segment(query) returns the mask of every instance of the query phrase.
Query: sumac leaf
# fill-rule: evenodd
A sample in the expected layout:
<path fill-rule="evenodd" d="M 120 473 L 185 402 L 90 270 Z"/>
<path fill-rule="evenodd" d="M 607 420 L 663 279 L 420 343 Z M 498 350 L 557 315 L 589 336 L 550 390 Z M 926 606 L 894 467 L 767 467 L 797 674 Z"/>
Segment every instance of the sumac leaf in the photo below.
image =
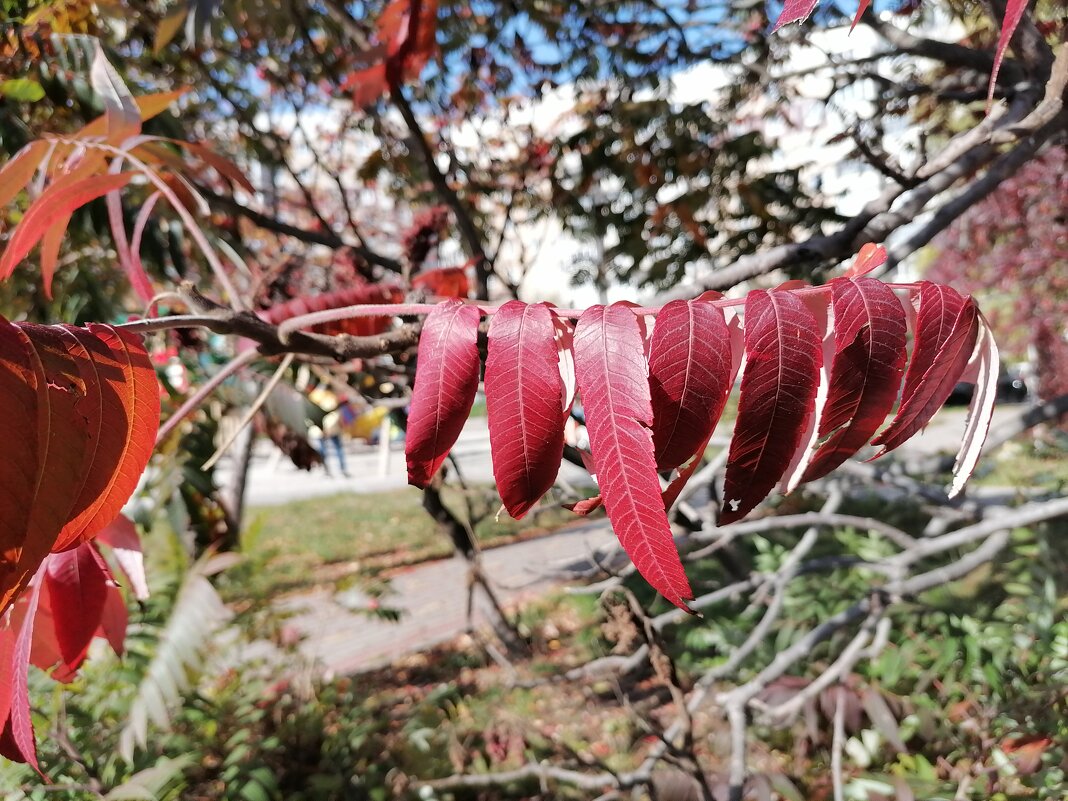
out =
<path fill-rule="evenodd" d="M 773 27 L 773 32 L 787 24 L 804 21 L 811 15 L 819 0 L 786 0 L 783 8 Z"/>
<path fill-rule="evenodd" d="M 42 238 L 57 218 L 61 218 L 97 198 L 126 185 L 134 174 L 130 172 L 115 174 L 97 175 L 68 184 L 54 184 L 37 198 L 14 230 L 0 259 L 0 279 L 9 277 L 16 266 Z M 50 286 L 46 286 L 46 290 L 50 291 Z"/>
<path fill-rule="evenodd" d="M 0 167 L 0 208 L 5 207 L 14 199 L 16 195 L 26 187 L 48 153 L 49 149 L 49 143 L 43 140 L 36 140 L 23 147 L 9 160 Z"/>
<path fill-rule="evenodd" d="M 656 317 L 649 354 L 649 378 L 654 416 L 653 439 L 657 467 L 661 470 L 670 470 L 684 463 L 711 434 L 721 415 L 731 388 L 732 370 L 731 336 L 722 310 L 710 302 L 676 300 L 665 305 Z"/>
<path fill-rule="evenodd" d="M 663 596 L 683 609 L 693 596 L 669 527 L 657 474 L 651 430 L 653 416 L 641 328 L 636 316 L 626 305 L 593 306 L 581 315 L 573 337 L 577 382 L 586 416 L 586 424 L 602 499 L 616 535 L 640 574 Z"/>
<path fill-rule="evenodd" d="M 73 549 L 50 555 L 45 563 L 44 578 L 46 590 L 49 594 L 53 623 L 61 657 L 67 670 L 72 672 L 78 668 L 84 659 L 90 643 L 100 624 L 106 599 L 109 574 L 100 555 L 91 543 L 84 543 Z"/>
<path fill-rule="evenodd" d="M 893 450 L 923 428 L 948 397 L 964 371 L 973 351 L 978 333 L 978 310 L 973 301 L 960 295 L 950 288 L 921 281 L 913 353 L 905 377 L 902 398 L 896 415 L 890 425 L 873 440 L 872 445 L 883 446 L 877 457 Z"/>
<path fill-rule="evenodd" d="M 747 297 L 745 307 L 745 340 L 746 362 L 741 381 L 738 417 L 730 447 L 725 478 L 722 523 L 734 522 L 749 512 L 770 492 L 789 465 L 813 412 L 822 358 L 822 348 L 815 320 L 802 301 L 791 292 L 784 290 L 753 290 Z"/>
<path fill-rule="evenodd" d="M 36 493 L 48 444 L 47 422 L 48 404 L 43 369 L 26 335 L 16 325 L 0 319 L 0 436 L 5 446 L 4 458 L 0 462 L 0 595 L 0 615 L 7 608 L 24 578 L 18 571 L 18 565 L 28 532 Z M 46 421 L 43 432 L 38 426 L 38 419 Z"/>
<path fill-rule="evenodd" d="M 988 108 L 992 101 L 998 75 L 1007 49 L 1013 34 L 1018 26 L 1027 7 L 1029 0 L 1007 0 L 996 49 L 995 58 L 988 86 L 987 102 Z"/>
<path fill-rule="evenodd" d="M 418 371 L 413 392 L 406 439 L 406 454 L 409 483 L 421 488 L 425 487 L 439 468 L 459 435 L 471 410 L 478 387 L 480 362 L 477 346 L 477 337 L 480 314 L 478 309 L 455 299 L 438 305 L 426 316 L 418 348 Z"/>
<path fill-rule="evenodd" d="M 900 302 L 891 289 L 878 280 L 865 278 L 841 278 L 831 282 L 834 313 L 835 354 L 831 368 L 831 386 L 819 427 L 819 438 L 829 437 L 818 449 L 804 476 L 804 481 L 810 481 L 829 473 L 866 444 L 883 423 L 897 396 L 906 356 L 906 316 Z"/>
<path fill-rule="evenodd" d="M 79 533 L 80 541 L 87 541 L 116 519 L 122 507 L 132 495 L 153 451 L 160 418 L 160 394 L 156 374 L 140 336 L 104 324 L 89 324 L 89 331 L 111 351 L 111 358 L 98 362 L 98 371 L 102 380 L 111 385 L 111 392 L 105 395 L 114 399 L 121 409 L 114 409 L 105 419 L 104 435 L 112 438 L 114 445 L 123 442 L 120 460 L 100 466 L 109 473 L 110 479 L 94 516 Z M 118 369 L 122 371 L 121 387 L 117 383 Z M 108 449 L 108 459 L 113 458 L 116 450 Z"/>
<path fill-rule="evenodd" d="M 488 351 L 484 381 L 494 478 L 501 498 L 509 514 L 516 519 L 521 519 L 555 482 L 564 447 L 564 385 L 559 368 L 553 314 L 546 304 L 528 305 L 519 301 L 505 303 L 493 316 L 488 333 Z"/>
<path fill-rule="evenodd" d="M 11 699 L 6 722 L 0 721 L 4 729 L 0 737 L 0 754 L 12 760 L 27 763 L 39 772 L 34 734 L 29 702 L 28 671 L 37 608 L 42 586 L 39 581 L 33 584 L 27 598 L 22 616 L 16 620 L 14 615 L 8 617 L 8 623 L 14 627 L 13 642 L 9 664 L 0 665 L 0 690 Z"/>
<path fill-rule="evenodd" d="M 951 499 L 962 491 L 978 460 L 990 426 L 997 389 L 1000 363 L 998 349 L 988 322 L 980 312 L 978 316 L 979 331 L 978 341 L 969 366 L 975 369 L 974 383 L 975 387 L 969 407 L 964 437 L 955 461 L 953 472 L 954 477 L 948 494 Z"/>

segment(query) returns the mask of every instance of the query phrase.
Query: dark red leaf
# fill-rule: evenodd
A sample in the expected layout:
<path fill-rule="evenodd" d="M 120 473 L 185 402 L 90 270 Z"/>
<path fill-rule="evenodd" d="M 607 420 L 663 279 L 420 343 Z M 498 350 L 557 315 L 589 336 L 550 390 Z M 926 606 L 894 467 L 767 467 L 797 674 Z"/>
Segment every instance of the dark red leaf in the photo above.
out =
<path fill-rule="evenodd" d="M 818 0 L 786 0 L 783 8 L 772 30 L 775 31 L 787 24 L 804 21 L 811 15 L 817 4 Z"/>
<path fill-rule="evenodd" d="M 921 281 L 913 353 L 905 377 L 903 394 L 896 416 L 889 426 L 872 441 L 872 445 L 883 446 L 877 457 L 881 456 L 897 447 L 923 428 L 947 398 L 962 375 L 974 349 L 978 334 L 978 310 L 973 301 L 960 295 L 950 288 Z"/>
<path fill-rule="evenodd" d="M 598 473 L 597 477 L 607 514 L 623 547 L 643 577 L 666 598 L 682 608 L 693 596 L 676 548 L 667 519 L 657 475 L 651 429 L 653 416 L 641 329 L 637 317 L 627 306 L 617 304 L 609 307 L 595 306 L 583 312 L 575 331 L 574 348 L 577 382 L 586 415 L 586 425 Z"/>
<path fill-rule="evenodd" d="M 90 642 L 100 625 L 110 576 L 99 554 L 91 543 L 83 543 L 71 550 L 51 554 L 45 563 L 45 586 L 49 594 L 54 626 L 61 657 L 69 670 L 75 670 L 83 661 Z"/>
<path fill-rule="evenodd" d="M 684 463 L 711 434 L 721 415 L 731 388 L 732 370 L 731 336 L 722 310 L 710 302 L 676 300 L 665 305 L 656 317 L 649 354 L 649 377 L 654 415 L 653 438 L 657 465 L 660 470 L 670 470 Z"/>
<path fill-rule="evenodd" d="M 509 514 L 516 519 L 521 519 L 555 482 L 562 456 L 564 443 L 564 383 L 559 369 L 553 315 L 547 304 L 528 305 L 519 301 L 505 303 L 493 316 L 488 335 L 488 351 L 484 381 L 494 477 L 501 498 Z"/>
<path fill-rule="evenodd" d="M 835 355 L 831 369 L 831 386 L 818 431 L 819 438 L 830 437 L 819 447 L 804 476 L 804 481 L 810 481 L 829 473 L 867 443 L 885 420 L 897 396 L 906 357 L 906 316 L 899 300 L 890 288 L 878 280 L 865 278 L 850 279 L 842 278 L 831 282 L 834 313 Z"/>
<path fill-rule="evenodd" d="M 813 412 L 822 358 L 822 344 L 813 315 L 796 295 L 786 290 L 753 290 L 747 297 L 745 307 L 745 339 L 746 361 L 741 384 L 738 416 L 730 448 L 725 478 L 722 523 L 734 522 L 749 512 L 770 492 L 789 465 Z"/>
<path fill-rule="evenodd" d="M 54 544 L 67 521 L 79 511 L 75 506 L 89 465 L 87 460 L 89 429 L 85 408 L 86 401 L 85 370 L 68 352 L 67 343 L 74 338 L 58 327 L 18 324 L 26 335 L 44 372 L 44 383 L 38 386 L 38 419 L 36 424 L 39 435 L 39 474 L 36 491 L 28 503 L 32 509 L 26 537 L 17 567 L 19 587 L 24 587 Z"/>
<path fill-rule="evenodd" d="M 406 441 L 406 453 L 409 483 L 424 488 L 439 468 L 459 435 L 470 412 L 478 387 L 480 362 L 477 346 L 477 337 L 480 314 L 478 309 L 455 299 L 438 305 L 425 318 L 418 349 L 418 369 L 409 416 Z"/>
<path fill-rule="evenodd" d="M 0 318 L 0 439 L 5 445 L 4 457 L 0 462 L 0 592 L 0 615 L 7 609 L 16 592 L 28 578 L 18 571 L 18 563 L 27 537 L 33 507 L 32 500 L 36 493 L 48 439 L 47 427 L 41 433 L 37 421 L 41 418 L 47 419 L 47 396 L 45 392 L 43 371 L 26 335 L 16 326 Z M 45 404 L 44 411 L 39 411 L 39 404 Z"/>

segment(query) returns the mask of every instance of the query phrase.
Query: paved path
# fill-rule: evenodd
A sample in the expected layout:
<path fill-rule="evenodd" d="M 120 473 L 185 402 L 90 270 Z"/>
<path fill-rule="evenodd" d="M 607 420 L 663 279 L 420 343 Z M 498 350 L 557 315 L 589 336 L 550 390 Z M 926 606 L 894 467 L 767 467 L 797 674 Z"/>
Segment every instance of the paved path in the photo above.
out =
<path fill-rule="evenodd" d="M 280 600 L 277 606 L 293 615 L 289 622 L 304 636 L 302 652 L 321 664 L 326 674 L 344 675 L 386 666 L 400 657 L 451 640 L 467 629 L 467 565 L 460 557 L 424 563 L 395 576 L 391 583 L 393 593 L 380 601 L 384 607 L 399 609 L 402 618 L 397 622 L 387 621 L 369 612 L 369 598 L 355 589 L 336 594 L 324 589 Z M 536 598 L 556 582 L 552 574 L 571 565 L 588 563 L 591 552 L 613 546 L 615 537 L 604 522 L 583 523 L 554 534 L 485 551 L 482 558 L 485 572 L 491 579 L 502 605 L 509 606 Z M 475 625 L 486 625 L 488 602 L 480 590 L 476 595 Z"/>
<path fill-rule="evenodd" d="M 280 599 L 278 607 L 292 614 L 291 623 L 304 638 L 301 649 L 329 674 L 342 675 L 385 666 L 406 654 L 418 652 L 455 638 L 466 630 L 467 579 L 466 564 L 458 558 L 427 562 L 399 574 L 391 581 L 394 593 L 381 604 L 401 610 L 400 622 L 388 622 L 369 612 L 369 598 L 354 590 L 334 594 L 324 589 Z M 486 574 L 496 583 L 502 603 L 512 606 L 537 597 L 555 583 L 547 574 L 565 565 L 587 560 L 592 550 L 613 546 L 615 538 L 604 520 L 579 524 L 553 535 L 489 550 L 482 555 Z M 349 468 L 353 478 L 327 478 L 321 470 L 309 474 L 284 464 L 272 465 L 268 452 L 257 453 L 248 489 L 250 505 L 262 505 L 343 492 L 374 492 L 405 487 L 403 452 L 394 453 L 388 477 L 376 478 L 377 452 L 359 453 L 352 447 Z M 902 448 L 915 454 L 957 450 L 964 425 L 965 409 L 940 411 L 929 428 Z M 466 428 L 455 450 L 467 480 L 492 483 L 485 419 L 475 419 Z M 568 480 L 581 483 L 586 473 L 565 463 L 562 474 Z M 998 408 L 993 425 L 1020 412 L 1021 406 Z M 478 619 L 486 622 L 485 601 L 479 593 Z"/>

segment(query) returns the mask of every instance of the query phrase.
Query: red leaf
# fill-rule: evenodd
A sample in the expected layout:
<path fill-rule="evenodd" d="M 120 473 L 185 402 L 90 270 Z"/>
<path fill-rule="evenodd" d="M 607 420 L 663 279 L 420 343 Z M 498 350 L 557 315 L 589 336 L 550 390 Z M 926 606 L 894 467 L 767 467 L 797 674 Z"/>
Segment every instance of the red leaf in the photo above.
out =
<path fill-rule="evenodd" d="M 711 438 L 711 434 L 700 444 L 695 454 L 686 465 L 680 467 L 677 474 L 663 491 L 662 495 L 666 511 L 670 510 L 697 469 L 703 461 L 703 454 Z"/>
<path fill-rule="evenodd" d="M 811 15 L 817 4 L 818 0 L 786 0 L 785 4 L 772 30 L 773 32 L 787 24 L 804 21 Z"/>
<path fill-rule="evenodd" d="M 494 478 L 503 503 L 513 519 L 521 519 L 555 482 L 564 447 L 564 384 L 559 370 L 553 316 L 547 304 L 527 305 L 517 300 L 505 304 L 493 315 L 488 336 L 488 351 L 484 381 Z"/>
<path fill-rule="evenodd" d="M 100 626 L 95 635 L 105 637 L 116 654 L 121 657 L 124 653 L 124 645 L 129 616 L 126 604 L 121 592 L 117 586 L 109 584 L 106 589 L 106 598 L 100 621 Z"/>
<path fill-rule="evenodd" d="M 802 301 L 791 292 L 782 290 L 753 290 L 747 297 L 745 307 L 745 336 L 746 362 L 741 383 L 738 418 L 730 447 L 724 486 L 724 506 L 721 523 L 735 522 L 749 512 L 770 492 L 789 465 L 813 412 L 822 358 L 822 347 L 815 320 Z"/>
<path fill-rule="evenodd" d="M 868 243 L 863 245 L 851 266 L 843 273 L 843 278 L 857 278 L 865 275 L 886 262 L 888 255 L 884 246 Z"/>
<path fill-rule="evenodd" d="M 870 4 L 872 0 L 860 0 L 857 11 L 853 19 L 850 29 L 850 33 L 853 31 L 862 18 L 864 13 Z M 863 273 L 858 274 L 862 275 Z"/>
<path fill-rule="evenodd" d="M 403 302 L 404 294 L 400 287 L 380 284 L 360 283 L 347 288 L 309 297 L 299 297 L 257 312 L 260 317 L 273 324 L 278 324 L 288 319 L 315 311 L 367 304 L 393 304 Z M 347 334 L 358 336 L 371 336 L 385 331 L 392 324 L 389 316 L 361 316 L 326 323 L 314 326 L 311 331 L 328 335 Z"/>
<path fill-rule="evenodd" d="M 12 760 L 27 763 L 39 771 L 28 694 L 28 668 L 33 639 L 33 632 L 41 585 L 39 581 L 34 583 L 28 597 L 11 653 L 10 662 L 0 666 L 0 672 L 6 672 L 5 676 L 0 676 L 0 692 L 10 687 L 10 692 L 3 692 L 10 700 L 9 710 L 0 743 L 0 754 Z M 13 615 L 9 620 L 14 625 Z"/>
<path fill-rule="evenodd" d="M 478 308 L 451 299 L 435 307 L 425 318 L 418 348 L 418 368 L 407 428 L 406 451 L 409 483 L 421 488 L 426 486 L 440 467 L 463 427 L 471 410 L 478 387 L 480 362 L 477 346 L 477 337 L 480 314 Z"/>
<path fill-rule="evenodd" d="M 598 494 L 586 499 L 583 499 L 574 503 L 563 504 L 564 508 L 569 510 L 580 516 L 587 516 L 603 506 L 602 496 Z"/>
<path fill-rule="evenodd" d="M 577 381 L 585 412 L 591 448 L 598 470 L 598 482 L 609 519 L 620 542 L 642 576 L 660 593 L 682 609 L 693 596 L 670 531 L 657 474 L 651 429 L 653 414 L 641 330 L 637 317 L 627 306 L 616 304 L 610 307 L 594 306 L 582 313 L 574 334 L 574 349 Z"/>
<path fill-rule="evenodd" d="M 992 102 L 997 79 L 1004 56 L 1013 34 L 1020 22 L 1028 4 L 1028 0 L 1007 0 L 1005 12 L 997 45 L 994 64 L 989 82 L 987 101 L 988 110 Z"/>
<path fill-rule="evenodd" d="M 45 562 L 44 579 L 49 596 L 56 636 L 61 656 L 67 670 L 73 672 L 84 660 L 89 644 L 100 625 L 107 593 L 107 584 L 110 577 L 99 554 L 91 543 L 83 543 L 74 549 L 50 555 Z"/>
<path fill-rule="evenodd" d="M 810 481 L 829 473 L 867 443 L 884 421 L 897 396 L 906 355 L 906 316 L 899 300 L 892 290 L 880 281 L 866 278 L 852 279 L 842 278 L 831 282 L 835 324 L 835 354 L 831 370 L 831 386 L 819 427 L 819 438 L 830 437 L 819 447 L 802 480 Z"/>
<path fill-rule="evenodd" d="M 374 102 L 392 86 L 417 78 L 435 50 L 437 0 L 392 0 L 379 17 L 377 24 L 377 38 L 379 57 L 384 56 L 384 61 L 350 74 L 341 86 L 342 90 L 353 91 L 355 105 L 362 107 Z"/>
<path fill-rule="evenodd" d="M 134 175 L 130 172 L 116 174 L 96 175 L 71 183 L 54 184 L 33 203 L 12 234 L 0 260 L 0 279 L 9 277 L 17 264 L 24 258 L 41 239 L 55 221 L 108 192 L 125 186 Z M 46 285 L 46 291 L 50 291 L 50 285 Z"/>
<path fill-rule="evenodd" d="M 872 441 L 872 445 L 881 445 L 882 449 L 874 458 L 881 456 L 897 447 L 926 425 L 937 410 L 946 400 L 961 376 L 974 349 L 978 333 L 978 311 L 974 301 L 960 295 L 950 288 L 921 281 L 914 349 L 905 378 L 902 399 L 893 422 Z"/>
<path fill-rule="evenodd" d="M 649 354 L 649 377 L 654 414 L 653 437 L 657 467 L 661 470 L 670 470 L 684 463 L 711 434 L 721 415 L 731 388 L 732 370 L 731 338 L 723 311 L 709 302 L 677 300 L 666 304 L 656 317 Z"/>
<path fill-rule="evenodd" d="M 412 278 L 411 284 L 413 288 L 424 288 L 435 296 L 443 298 L 467 298 L 470 291 L 469 282 L 466 271 L 463 267 L 447 267 L 429 270 L 418 274 Z"/>
<path fill-rule="evenodd" d="M 101 376 L 97 368 L 97 360 L 106 360 L 109 354 L 107 348 L 87 331 L 70 326 L 61 326 L 61 330 L 66 342 L 68 352 L 78 365 L 84 378 L 85 396 L 79 404 L 88 432 L 83 460 L 82 478 L 70 516 L 52 547 L 53 550 L 63 550 L 77 541 L 80 532 L 92 518 L 100 504 L 114 466 L 118 463 L 125 435 L 124 418 L 120 423 L 120 437 L 117 442 L 108 433 L 114 425 L 113 417 L 117 414 L 123 419 L 121 406 L 112 385 L 102 383 L 108 371 L 104 363 L 105 376 Z M 109 416 L 106 430 L 103 422 L 105 413 Z M 121 382 L 121 370 L 118 377 Z"/>
<path fill-rule="evenodd" d="M 41 474 L 48 443 L 47 425 L 43 432 L 38 428 L 38 420 L 43 418 L 47 421 L 47 397 L 44 387 L 44 373 L 26 335 L 16 326 L 0 318 L 0 439 L 4 444 L 4 458 L 0 460 L 0 615 L 7 609 L 15 593 L 29 577 L 20 574 L 17 567 L 29 530 L 34 497 Z"/>
<path fill-rule="evenodd" d="M 111 350 L 112 358 L 98 363 L 102 378 L 111 383 L 116 403 L 122 404 L 126 424 L 120 431 L 117 410 L 110 418 L 116 427 L 105 430 L 105 435 L 123 443 L 120 461 L 101 467 L 109 472 L 110 480 L 94 516 L 78 534 L 82 542 L 87 541 L 116 519 L 120 510 L 134 492 L 154 449 L 160 414 L 160 394 L 156 374 L 140 336 L 104 324 L 89 324 L 89 331 Z M 114 384 L 118 369 L 122 369 L 122 386 Z"/>
<path fill-rule="evenodd" d="M 44 382 L 38 385 L 39 400 L 36 426 L 41 438 L 38 484 L 35 493 L 28 501 L 32 510 L 26 538 L 18 563 L 20 586 L 24 586 L 52 547 L 67 521 L 80 510 L 76 504 L 93 452 L 89 447 L 90 423 L 86 416 L 87 392 L 84 370 L 68 351 L 68 342 L 73 341 L 73 336 L 59 328 L 24 323 L 19 325 L 30 341 L 44 371 Z"/>
<path fill-rule="evenodd" d="M 143 553 L 139 535 L 133 522 L 121 513 L 99 533 L 97 540 L 111 548 L 115 559 L 128 580 L 134 597 L 141 601 L 150 597 L 145 574 Z"/>

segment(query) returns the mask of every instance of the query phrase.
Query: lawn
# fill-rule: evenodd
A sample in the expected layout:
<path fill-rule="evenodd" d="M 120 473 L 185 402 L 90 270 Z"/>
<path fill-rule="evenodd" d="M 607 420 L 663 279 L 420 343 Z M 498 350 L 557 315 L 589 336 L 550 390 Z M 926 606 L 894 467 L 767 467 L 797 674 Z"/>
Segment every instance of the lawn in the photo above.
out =
<path fill-rule="evenodd" d="M 274 597 L 279 593 L 375 575 L 391 569 L 453 554 L 453 546 L 422 507 L 422 493 L 414 487 L 374 494 L 343 494 L 254 509 L 250 517 L 242 544 L 249 563 L 240 583 L 246 597 Z M 484 548 L 521 538 L 543 534 L 580 519 L 548 498 L 522 521 L 515 521 L 502 512 L 499 522 L 494 517 L 499 501 L 491 487 L 473 487 L 467 493 L 447 487 L 443 500 L 460 519 L 469 522 L 474 517 L 476 538 Z"/>

